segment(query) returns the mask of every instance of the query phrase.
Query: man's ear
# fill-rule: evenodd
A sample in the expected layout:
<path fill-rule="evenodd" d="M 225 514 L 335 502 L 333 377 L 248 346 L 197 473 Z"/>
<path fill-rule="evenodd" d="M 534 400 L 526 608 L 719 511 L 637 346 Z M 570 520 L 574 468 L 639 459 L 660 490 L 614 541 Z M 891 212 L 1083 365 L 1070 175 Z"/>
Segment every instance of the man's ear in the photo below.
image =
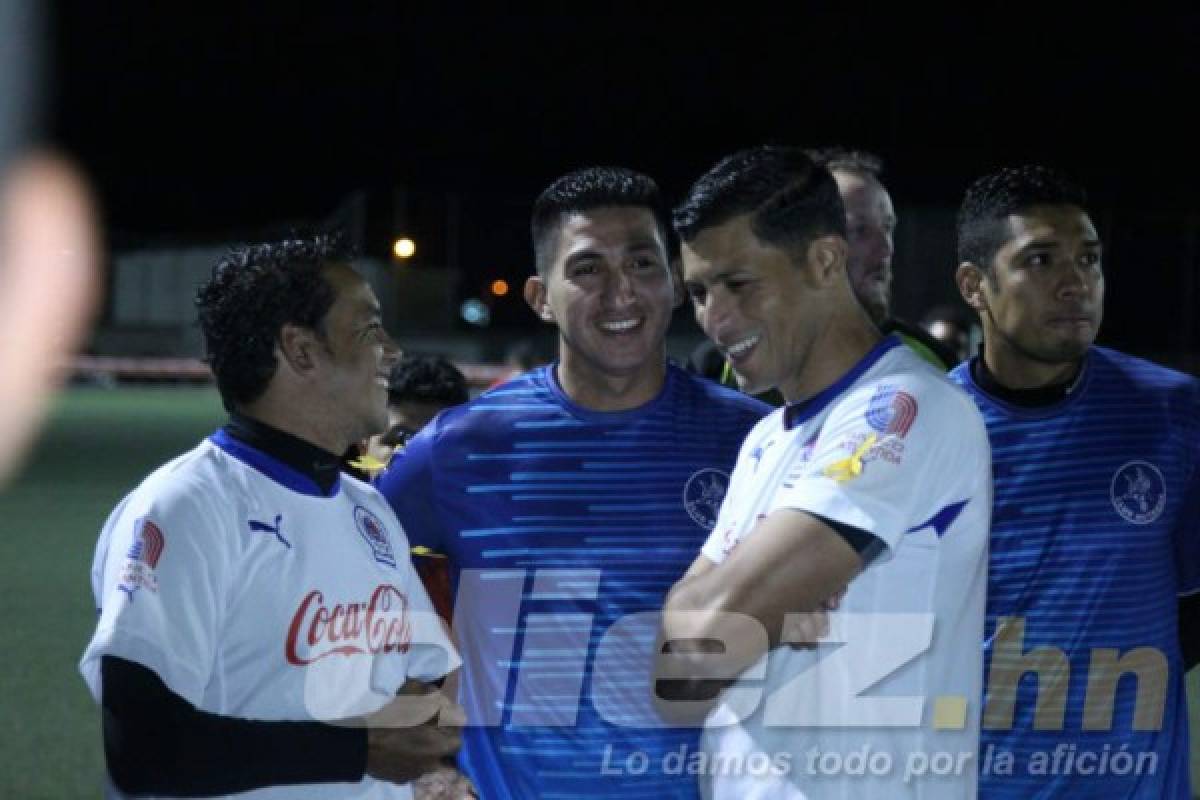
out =
<path fill-rule="evenodd" d="M 816 280 L 822 285 L 828 285 L 840 279 L 845 273 L 848 254 L 848 245 L 844 237 L 833 235 L 826 235 L 815 238 L 808 246 L 806 256 L 808 266 Z"/>
<path fill-rule="evenodd" d="M 285 324 L 281 327 L 277 348 L 282 361 L 288 365 L 292 371 L 298 374 L 304 374 L 311 371 L 316 365 L 316 351 L 319 344 L 316 339 L 314 332 L 310 329 L 292 324 Z"/>
<path fill-rule="evenodd" d="M 544 321 L 550 323 L 555 323 L 555 316 L 547 300 L 547 291 L 545 282 L 538 274 L 528 277 L 524 286 L 524 297 L 527 303 L 537 316 Z"/>
<path fill-rule="evenodd" d="M 958 266 L 955 276 L 955 281 L 961 296 L 968 306 L 980 314 L 988 309 L 987 299 L 983 287 L 986 277 L 984 272 L 976 263 L 969 261 L 964 261 Z"/>

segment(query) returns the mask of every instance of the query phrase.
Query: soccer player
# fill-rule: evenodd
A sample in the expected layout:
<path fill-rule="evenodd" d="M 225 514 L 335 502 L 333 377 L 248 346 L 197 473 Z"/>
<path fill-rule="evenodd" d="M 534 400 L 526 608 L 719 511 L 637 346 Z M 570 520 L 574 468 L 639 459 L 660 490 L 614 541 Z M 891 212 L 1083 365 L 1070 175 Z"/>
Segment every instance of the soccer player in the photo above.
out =
<path fill-rule="evenodd" d="M 437 724 L 441 715 L 462 712 L 426 684 L 447 674 L 459 661 L 410 566 L 406 536 L 387 504 L 371 486 L 339 473 L 339 453 L 386 425 L 387 371 L 396 352 L 381 326 L 378 302 L 368 286 L 325 237 L 245 247 L 222 259 L 196 297 L 208 358 L 231 420 L 198 446 L 155 471 L 114 509 L 101 534 L 91 577 L 100 620 L 80 666 L 89 688 L 102 707 L 105 750 L 112 794 L 205 796 L 253 793 L 255 797 L 410 798 L 409 780 L 437 770 L 458 748 L 458 729 Z"/>
<path fill-rule="evenodd" d="M 959 212 L 957 286 L 983 323 L 982 353 L 951 373 L 981 409 L 991 437 L 995 491 L 985 643 L 988 671 L 982 739 L 981 797 L 994 798 L 1190 798 L 1187 717 L 1176 613 L 1177 594 L 1200 589 L 1200 385 L 1191 377 L 1094 344 L 1104 309 L 1103 249 L 1083 189 L 1055 170 L 1025 165 L 988 174 L 969 186 Z"/>
<path fill-rule="evenodd" d="M 655 183 L 644 175 L 620 168 L 589 168 L 558 178 L 536 199 L 531 220 L 537 272 L 526 281 L 525 298 L 538 317 L 558 328 L 560 357 L 441 415 L 414 438 L 378 481 L 413 541 L 447 555 L 456 587 L 455 628 L 464 656 L 463 683 L 469 718 L 461 762 L 485 798 L 694 798 L 695 782 L 672 768 L 671 754 L 695 749 L 695 730 L 667 730 L 653 708 L 650 685 L 656 611 L 714 522 L 739 443 L 767 407 L 745 396 L 690 375 L 666 361 L 664 339 L 672 310 L 683 299 L 667 255 L 668 220 Z"/>
<path fill-rule="evenodd" d="M 864 151 L 839 146 L 806 151 L 816 163 L 828 169 L 834 177 L 846 213 L 847 273 L 854 294 L 875 325 L 886 335 L 893 334 L 923 358 L 943 370 L 949 369 L 959 361 L 954 352 L 922 328 L 891 315 L 892 263 L 897 218 L 890 194 L 881 179 L 883 164 L 880 156 Z M 735 385 L 733 366 L 713 354 L 714 345 L 706 340 L 690 357 L 693 370 L 729 385 Z M 760 394 L 760 398 L 775 405 L 781 405 L 784 399 L 775 391 Z"/>
<path fill-rule="evenodd" d="M 777 387 L 788 403 L 757 424 L 742 448 L 715 528 L 687 574 L 671 589 L 663 618 L 662 698 L 703 708 L 713 681 L 733 679 L 707 715 L 704 744 L 707 760 L 697 765 L 706 798 L 968 798 L 974 796 L 987 531 L 990 508 L 989 454 L 985 428 L 968 398 L 895 337 L 882 337 L 856 298 L 847 275 L 846 218 L 834 178 L 798 148 L 758 147 L 727 156 L 696 182 L 673 218 L 682 242 L 683 277 L 699 324 L 726 355 L 747 392 Z M 838 611 L 829 613 L 829 640 L 846 643 L 838 650 L 782 646 L 806 642 L 803 616 L 844 592 Z"/>
<path fill-rule="evenodd" d="M 467 402 L 469 395 L 464 375 L 451 362 L 441 356 L 423 355 L 408 355 L 400 359 L 391 369 L 388 382 L 388 426 L 385 432 L 370 438 L 365 452 L 379 462 L 386 463 L 397 449 L 402 449 L 410 439 L 444 409 Z"/>

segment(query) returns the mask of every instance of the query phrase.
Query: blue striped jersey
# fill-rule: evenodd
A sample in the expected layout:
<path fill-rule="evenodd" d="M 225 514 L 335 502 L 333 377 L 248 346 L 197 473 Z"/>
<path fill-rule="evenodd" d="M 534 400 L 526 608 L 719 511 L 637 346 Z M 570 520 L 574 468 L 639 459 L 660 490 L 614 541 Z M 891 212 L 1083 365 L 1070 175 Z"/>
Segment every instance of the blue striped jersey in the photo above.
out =
<path fill-rule="evenodd" d="M 414 543 L 448 557 L 456 601 L 454 628 L 465 658 L 460 695 L 470 720 L 460 761 L 485 798 L 694 798 L 697 779 L 683 768 L 696 747 L 699 731 L 666 728 L 653 709 L 650 670 L 657 619 L 667 591 L 696 557 L 717 516 L 742 438 L 770 408 L 760 402 L 668 365 L 663 391 L 648 404 L 630 411 L 602 413 L 578 407 L 561 391 L 552 365 L 525 374 L 463 405 L 443 412 L 400 453 L 377 482 Z"/>
<path fill-rule="evenodd" d="M 976 384 L 966 363 L 949 374 L 971 394 L 985 417 L 993 453 L 994 494 L 985 639 L 985 705 L 980 756 L 980 798 L 1189 798 L 1187 719 L 1177 625 L 1177 595 L 1200 589 L 1200 381 L 1119 352 L 1097 347 L 1089 350 L 1078 382 L 1065 399 L 1051 407 L 1019 408 L 987 394 Z"/>

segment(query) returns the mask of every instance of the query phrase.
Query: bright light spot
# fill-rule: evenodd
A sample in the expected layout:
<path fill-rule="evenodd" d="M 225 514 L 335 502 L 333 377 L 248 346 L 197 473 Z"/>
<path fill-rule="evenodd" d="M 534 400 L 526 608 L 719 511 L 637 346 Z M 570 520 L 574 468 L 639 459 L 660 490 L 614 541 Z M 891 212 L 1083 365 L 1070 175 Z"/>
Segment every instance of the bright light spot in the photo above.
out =
<path fill-rule="evenodd" d="M 470 324 L 480 327 L 487 327 L 490 323 L 490 311 L 487 305 L 477 298 L 471 298 L 463 302 L 460 312 L 463 319 Z"/>
<path fill-rule="evenodd" d="M 509 285 L 504 279 L 497 279 L 492 282 L 490 287 L 492 294 L 499 297 L 507 294 L 509 290 Z"/>
<path fill-rule="evenodd" d="M 415 242 L 406 237 L 396 239 L 393 245 L 393 252 L 396 257 L 402 259 L 406 259 L 412 257 L 415 252 Z"/>

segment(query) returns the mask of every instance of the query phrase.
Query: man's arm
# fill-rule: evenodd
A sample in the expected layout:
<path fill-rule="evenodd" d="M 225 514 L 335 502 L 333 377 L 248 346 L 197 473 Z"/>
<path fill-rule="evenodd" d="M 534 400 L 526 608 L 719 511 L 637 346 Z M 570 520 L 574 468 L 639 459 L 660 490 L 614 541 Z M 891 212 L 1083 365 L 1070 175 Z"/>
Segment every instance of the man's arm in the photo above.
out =
<path fill-rule="evenodd" d="M 235 793 L 268 786 L 332 782 L 358 782 L 365 774 L 402 783 L 439 768 L 459 749 L 458 729 L 438 724 L 442 708 L 451 704 L 439 695 L 429 706 L 432 715 L 427 722 L 382 718 L 396 704 L 411 712 L 407 698 L 400 698 L 365 721 L 355 720 L 344 726 L 311 721 L 271 721 L 234 718 L 201 711 L 170 690 L 153 671 L 137 663 L 109 655 L 102 658 L 103 691 L 102 700 L 104 746 L 109 774 L 118 788 L 130 794 L 157 794 L 190 797 Z"/>
<path fill-rule="evenodd" d="M 689 663 L 692 680 L 680 693 L 695 699 L 710 699 L 713 681 L 727 681 L 757 660 L 765 650 L 784 642 L 784 623 L 786 614 L 818 611 L 824 602 L 841 592 L 862 567 L 862 560 L 850 543 L 826 523 L 805 512 L 783 508 L 770 514 L 719 566 L 702 555 L 668 594 L 663 615 L 661 638 L 666 648 Z M 724 653 L 719 675 L 711 675 L 714 651 Z"/>

